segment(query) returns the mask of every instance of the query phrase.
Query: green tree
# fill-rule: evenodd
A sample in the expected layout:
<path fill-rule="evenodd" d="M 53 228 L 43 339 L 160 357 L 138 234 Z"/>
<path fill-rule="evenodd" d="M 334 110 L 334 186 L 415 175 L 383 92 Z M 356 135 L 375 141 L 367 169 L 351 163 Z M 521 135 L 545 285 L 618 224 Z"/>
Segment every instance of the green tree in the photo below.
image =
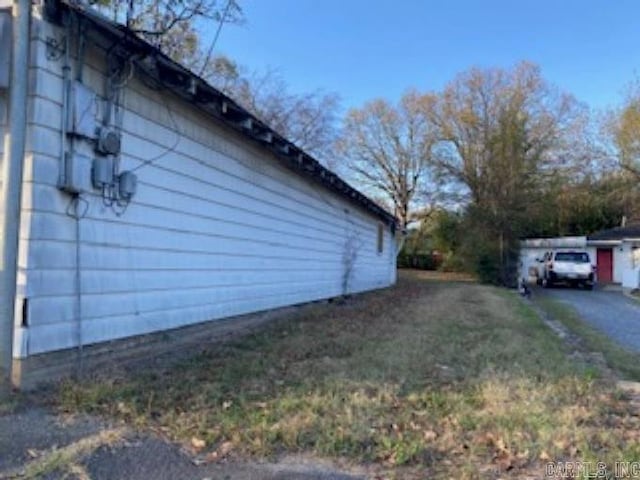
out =
<path fill-rule="evenodd" d="M 560 181 L 550 183 L 540 197 L 539 207 L 541 207 L 535 222 L 528 233 L 533 236 L 587 235 L 596 231 L 620 225 L 624 219 L 640 219 L 640 186 L 635 178 L 624 170 L 615 170 L 602 175 L 590 176 L 576 180 L 566 176 Z"/>
<path fill-rule="evenodd" d="M 617 149 L 617 153 L 620 165 L 638 179 L 640 179 L 640 86 L 637 81 L 631 86 L 620 111 L 613 114 L 610 120 L 610 128 L 612 131 L 614 144 Z"/>
<path fill-rule="evenodd" d="M 538 67 L 528 63 L 522 63 L 510 70 L 495 69 L 489 70 L 472 69 L 455 78 L 429 107 L 428 118 L 436 129 L 439 140 L 436 146 L 435 161 L 443 176 L 466 193 L 467 208 L 466 215 L 470 231 L 466 233 L 473 239 L 476 266 L 499 284 L 514 284 L 519 239 L 531 223 L 532 205 L 537 199 L 543 184 L 559 172 L 581 164 L 588 159 L 588 148 L 583 143 L 581 134 L 586 126 L 584 109 L 570 96 L 559 92 L 543 80 Z"/>

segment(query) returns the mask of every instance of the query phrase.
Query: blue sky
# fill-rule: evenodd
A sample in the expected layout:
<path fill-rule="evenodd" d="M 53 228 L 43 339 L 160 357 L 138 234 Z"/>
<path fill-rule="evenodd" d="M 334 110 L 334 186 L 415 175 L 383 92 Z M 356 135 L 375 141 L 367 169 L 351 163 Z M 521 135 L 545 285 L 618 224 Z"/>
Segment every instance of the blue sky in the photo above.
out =
<path fill-rule="evenodd" d="M 359 106 L 373 98 L 398 99 L 406 89 L 438 90 L 458 73 L 472 66 L 490 66 L 509 67 L 521 60 L 530 60 L 540 65 L 546 79 L 596 108 L 605 107 L 619 101 L 624 88 L 640 69 L 640 0 L 444 0 L 440 1 L 396 0 L 240 0 L 248 21 L 242 26 L 225 25 L 215 50 L 252 69 L 278 68 L 294 92 L 319 89 L 339 93 L 344 108 Z"/>

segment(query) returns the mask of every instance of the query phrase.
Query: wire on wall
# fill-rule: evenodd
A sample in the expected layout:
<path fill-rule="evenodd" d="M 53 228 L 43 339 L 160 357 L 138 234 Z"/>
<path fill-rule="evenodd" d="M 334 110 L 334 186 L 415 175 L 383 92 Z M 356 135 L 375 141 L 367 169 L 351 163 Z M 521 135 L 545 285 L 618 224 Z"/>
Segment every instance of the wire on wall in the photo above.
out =
<path fill-rule="evenodd" d="M 181 140 L 181 135 L 179 130 L 179 126 L 172 111 L 171 110 L 167 102 L 163 102 L 168 114 L 170 120 L 172 125 L 173 130 L 176 134 L 176 137 L 172 146 L 168 148 L 163 152 L 155 156 L 145 160 L 139 165 L 132 169 L 131 172 L 134 172 L 144 167 L 148 166 L 170 154 L 174 152 L 177 148 Z"/>
<path fill-rule="evenodd" d="M 106 128 L 106 134 L 114 134 L 121 139 L 123 128 L 125 108 L 126 87 L 135 74 L 135 57 L 123 59 L 115 53 L 119 43 L 114 43 L 107 51 L 108 74 L 105 79 L 105 91 L 106 103 L 103 115 L 102 128 Z M 101 152 L 111 164 L 111 181 L 102 185 L 100 193 L 103 205 L 111 209 L 117 217 L 124 215 L 134 193 L 127 194 L 122 191 L 121 185 L 122 175 L 126 173 L 121 171 L 121 152 L 119 148 Z"/>

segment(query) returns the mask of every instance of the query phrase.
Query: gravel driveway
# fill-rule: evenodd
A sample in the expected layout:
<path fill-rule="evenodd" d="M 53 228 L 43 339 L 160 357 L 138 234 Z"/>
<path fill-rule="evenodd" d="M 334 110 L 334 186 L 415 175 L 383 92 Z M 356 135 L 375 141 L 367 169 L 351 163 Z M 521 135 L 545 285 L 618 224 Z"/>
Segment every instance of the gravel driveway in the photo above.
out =
<path fill-rule="evenodd" d="M 550 296 L 572 306 L 585 321 L 600 330 L 619 343 L 635 351 L 640 351 L 640 303 L 623 295 L 622 292 L 601 290 L 590 291 L 565 288 L 553 288 L 539 292 Z"/>

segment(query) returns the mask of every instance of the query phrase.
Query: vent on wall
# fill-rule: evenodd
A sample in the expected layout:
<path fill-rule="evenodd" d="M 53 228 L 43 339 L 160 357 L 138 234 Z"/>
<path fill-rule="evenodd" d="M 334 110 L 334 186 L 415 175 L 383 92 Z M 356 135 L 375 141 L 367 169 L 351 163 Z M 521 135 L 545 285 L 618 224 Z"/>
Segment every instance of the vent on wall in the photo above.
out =
<path fill-rule="evenodd" d="M 9 84 L 10 63 L 11 55 L 11 14 L 7 11 L 0 11 L 0 88 L 8 88 Z"/>

